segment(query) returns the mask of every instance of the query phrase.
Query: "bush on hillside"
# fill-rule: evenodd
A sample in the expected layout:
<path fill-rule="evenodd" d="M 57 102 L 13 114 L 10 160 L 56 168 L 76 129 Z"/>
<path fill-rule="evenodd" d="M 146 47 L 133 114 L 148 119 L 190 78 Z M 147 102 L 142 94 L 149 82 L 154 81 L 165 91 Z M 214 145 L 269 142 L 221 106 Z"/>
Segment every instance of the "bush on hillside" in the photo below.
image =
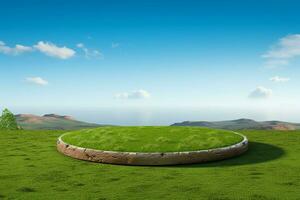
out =
<path fill-rule="evenodd" d="M 0 118 L 0 129 L 11 130 L 17 130 L 19 129 L 17 124 L 16 119 L 13 113 L 8 110 L 9 109 L 4 109 L 2 113 L 2 116 Z"/>

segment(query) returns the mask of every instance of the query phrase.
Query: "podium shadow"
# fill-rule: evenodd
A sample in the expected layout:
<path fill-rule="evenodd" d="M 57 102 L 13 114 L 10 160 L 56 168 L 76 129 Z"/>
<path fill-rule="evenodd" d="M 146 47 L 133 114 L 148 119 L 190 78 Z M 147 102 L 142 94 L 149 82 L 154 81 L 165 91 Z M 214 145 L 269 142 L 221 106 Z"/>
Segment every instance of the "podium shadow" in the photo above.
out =
<path fill-rule="evenodd" d="M 278 159 L 284 155 L 285 153 L 283 149 L 273 145 L 259 142 L 249 142 L 249 147 L 248 151 L 241 155 L 240 156 L 224 160 L 211 162 L 207 163 L 197 164 L 181 165 L 173 166 L 175 167 L 186 168 L 207 167 L 224 167 L 233 166 L 244 165 L 248 165 L 267 162 Z"/>

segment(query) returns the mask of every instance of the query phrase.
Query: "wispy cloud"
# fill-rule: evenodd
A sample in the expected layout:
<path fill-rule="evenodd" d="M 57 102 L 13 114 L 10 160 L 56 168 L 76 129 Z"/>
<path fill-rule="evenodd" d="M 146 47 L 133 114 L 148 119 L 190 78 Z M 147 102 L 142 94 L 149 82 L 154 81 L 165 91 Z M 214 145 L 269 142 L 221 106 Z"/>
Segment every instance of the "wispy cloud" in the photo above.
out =
<path fill-rule="evenodd" d="M 120 46 L 120 44 L 115 42 L 112 42 L 111 47 L 112 48 L 116 48 Z"/>
<path fill-rule="evenodd" d="M 141 90 L 143 89 L 139 90 L 128 92 L 119 93 L 115 95 L 115 98 L 120 99 L 143 99 L 148 98 L 150 97 L 150 93 L 145 90 Z"/>
<path fill-rule="evenodd" d="M 264 99 L 269 97 L 272 96 L 272 92 L 273 94 L 272 90 L 261 86 L 258 86 L 257 88 L 250 93 L 248 97 L 250 98 L 257 99 Z"/>
<path fill-rule="evenodd" d="M 30 83 L 42 86 L 48 85 L 48 81 L 47 81 L 40 77 L 27 77 L 26 80 L 29 84 Z"/>
<path fill-rule="evenodd" d="M 3 41 L 0 41 L 0 53 L 6 54 L 9 55 L 17 55 L 27 52 L 33 51 L 33 48 L 28 46 L 21 45 L 19 44 L 15 45 L 15 47 L 10 47 L 6 45 Z"/>
<path fill-rule="evenodd" d="M 68 59 L 74 56 L 76 52 L 72 49 L 69 48 L 65 46 L 61 47 L 59 47 L 52 43 L 48 42 L 41 41 L 34 45 L 34 49 L 35 48 L 41 52 L 48 56 L 54 57 L 62 59 Z"/>
<path fill-rule="evenodd" d="M 265 66 L 268 68 L 275 68 L 281 66 L 285 66 L 289 64 L 289 60 L 283 60 L 273 59 L 269 59 L 265 61 Z"/>
<path fill-rule="evenodd" d="M 49 42 L 40 41 L 36 44 L 32 46 L 26 46 L 18 44 L 14 47 L 10 47 L 6 45 L 3 41 L 0 41 L 0 53 L 1 53 L 9 55 L 18 55 L 26 52 L 30 52 L 36 50 L 37 50 L 46 55 L 49 56 L 61 59 L 68 59 L 72 57 L 77 53 L 74 49 L 69 48 L 65 46 L 58 46 L 53 43 Z M 76 46 L 84 52 L 84 54 L 85 58 L 89 59 L 90 58 L 98 58 L 103 59 L 104 57 L 102 53 L 100 51 L 92 49 L 88 49 L 83 43 L 78 43 Z"/>
<path fill-rule="evenodd" d="M 290 78 L 275 76 L 273 77 L 272 77 L 268 80 L 275 82 L 286 82 L 290 81 Z"/>
<path fill-rule="evenodd" d="M 300 56 L 300 34 L 292 34 L 294 35 L 289 35 L 280 39 L 275 46 L 272 47 L 269 51 L 265 53 L 265 54 L 261 56 L 266 59 L 266 66 L 271 67 L 275 67 L 289 64 L 289 61 L 292 59 Z"/>
<path fill-rule="evenodd" d="M 85 46 L 83 43 L 78 43 L 76 46 L 81 49 L 84 53 L 85 54 L 85 58 L 89 59 L 90 58 L 95 57 L 93 58 L 98 58 L 102 59 L 104 58 L 103 54 L 99 51 L 97 50 L 93 50 L 89 49 L 86 47 Z"/>

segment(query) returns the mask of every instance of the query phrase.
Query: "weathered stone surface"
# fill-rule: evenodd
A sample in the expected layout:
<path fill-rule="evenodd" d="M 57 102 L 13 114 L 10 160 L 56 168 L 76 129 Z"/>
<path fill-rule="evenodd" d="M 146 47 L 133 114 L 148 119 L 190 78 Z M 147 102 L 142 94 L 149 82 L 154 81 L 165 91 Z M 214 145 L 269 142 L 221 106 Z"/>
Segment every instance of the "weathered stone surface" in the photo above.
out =
<path fill-rule="evenodd" d="M 71 145 L 64 142 L 60 137 L 57 142 L 57 147 L 58 151 L 66 155 L 77 159 L 90 161 L 94 162 L 114 164 L 129 165 L 172 165 L 183 164 L 202 163 L 206 162 L 226 159 L 232 157 L 237 156 L 247 151 L 248 147 L 248 139 L 243 135 L 243 141 L 231 146 L 213 149 L 185 152 L 177 152 L 155 153 L 129 152 L 106 151 L 83 148 Z"/>

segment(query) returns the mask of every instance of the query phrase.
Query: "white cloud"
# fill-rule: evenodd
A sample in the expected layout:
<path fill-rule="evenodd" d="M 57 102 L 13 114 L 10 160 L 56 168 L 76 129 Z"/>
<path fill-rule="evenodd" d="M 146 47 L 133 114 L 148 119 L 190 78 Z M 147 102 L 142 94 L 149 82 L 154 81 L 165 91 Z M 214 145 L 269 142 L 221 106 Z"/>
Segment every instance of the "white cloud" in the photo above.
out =
<path fill-rule="evenodd" d="M 83 48 L 84 46 L 84 44 L 82 43 L 78 43 L 76 46 L 79 48 Z"/>
<path fill-rule="evenodd" d="M 50 56 L 62 59 L 66 59 L 70 58 L 74 56 L 76 52 L 72 49 L 65 47 L 67 46 L 59 47 L 54 44 L 53 43 L 40 41 L 35 45 L 33 46 L 41 52 L 47 55 L 48 56 Z"/>
<path fill-rule="evenodd" d="M 275 77 L 272 77 L 268 80 L 275 82 L 286 82 L 290 81 L 290 78 L 281 77 L 277 76 L 273 76 Z"/>
<path fill-rule="evenodd" d="M 10 47 L 6 45 L 3 41 L 0 41 L 0 53 L 3 53 L 9 55 L 17 55 L 27 52 L 33 51 L 33 48 L 28 46 L 24 46 L 19 44 L 15 45 L 15 47 Z"/>
<path fill-rule="evenodd" d="M 119 93 L 115 95 L 115 98 L 120 99 L 143 99 L 148 98 L 150 97 L 150 93 L 146 91 L 141 89 L 142 90 L 138 90 L 129 92 Z"/>
<path fill-rule="evenodd" d="M 88 59 L 92 57 L 99 58 L 103 59 L 101 58 L 103 58 L 103 54 L 99 51 L 97 50 L 91 50 L 85 47 L 86 46 L 82 43 L 78 43 L 76 46 L 81 49 L 82 49 L 84 53 L 86 58 Z"/>
<path fill-rule="evenodd" d="M 273 59 L 269 60 L 271 59 L 267 60 L 265 63 L 265 66 L 268 68 L 275 68 L 281 66 L 285 66 L 289 64 L 289 60 L 280 60 L 276 59 L 272 60 Z"/>
<path fill-rule="evenodd" d="M 262 57 L 267 59 L 266 64 L 266 65 L 270 67 L 274 67 L 288 64 L 290 59 L 300 56 L 300 34 L 292 34 L 294 35 L 289 35 L 280 39 L 278 43 L 267 52 Z"/>
<path fill-rule="evenodd" d="M 112 48 L 116 48 L 120 46 L 120 44 L 118 43 L 112 42 L 111 46 Z"/>
<path fill-rule="evenodd" d="M 48 85 L 48 81 L 47 81 L 40 77 L 27 77 L 26 80 L 29 84 L 30 83 L 43 86 Z"/>
<path fill-rule="evenodd" d="M 272 90 L 261 86 L 259 86 L 249 94 L 249 98 L 252 98 L 261 99 L 270 97 L 272 94 Z"/>
<path fill-rule="evenodd" d="M 48 56 L 50 56 L 62 59 L 68 59 L 72 57 L 76 54 L 76 51 L 72 49 L 65 46 L 60 47 L 50 42 L 39 41 L 36 45 L 33 45 L 33 47 L 21 45 L 19 44 L 15 45 L 15 47 L 10 47 L 6 45 L 3 41 L 0 41 L 0 53 L 6 54 L 9 55 L 18 55 L 22 53 L 33 51 L 35 50 L 35 49 Z M 103 58 L 103 54 L 100 51 L 86 48 L 84 44 L 83 43 L 79 43 L 76 45 L 78 49 L 79 48 L 83 51 L 86 58 Z"/>

